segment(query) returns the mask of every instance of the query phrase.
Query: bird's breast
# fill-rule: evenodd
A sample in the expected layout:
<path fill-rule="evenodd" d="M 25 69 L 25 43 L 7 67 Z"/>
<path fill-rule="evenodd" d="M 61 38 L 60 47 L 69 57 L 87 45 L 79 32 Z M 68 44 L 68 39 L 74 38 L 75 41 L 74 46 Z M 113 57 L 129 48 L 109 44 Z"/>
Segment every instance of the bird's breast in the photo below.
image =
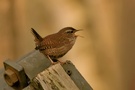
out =
<path fill-rule="evenodd" d="M 40 50 L 43 54 L 48 55 L 52 57 L 59 58 L 66 54 L 73 46 L 76 40 L 76 38 L 66 38 L 60 37 L 62 38 L 58 37 L 60 38 L 55 38 L 50 40 L 46 40 L 46 42 L 44 38 L 44 43 L 42 45 L 42 51 Z"/>

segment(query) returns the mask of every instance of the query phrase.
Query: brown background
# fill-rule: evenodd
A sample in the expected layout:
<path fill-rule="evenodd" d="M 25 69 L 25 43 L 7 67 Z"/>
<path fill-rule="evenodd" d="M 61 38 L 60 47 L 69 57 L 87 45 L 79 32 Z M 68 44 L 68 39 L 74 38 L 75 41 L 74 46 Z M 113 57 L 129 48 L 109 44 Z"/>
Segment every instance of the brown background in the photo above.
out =
<path fill-rule="evenodd" d="M 133 0 L 0 0 L 0 59 L 0 63 L 1 69 L 3 66 L 3 61 L 9 58 L 12 60 L 16 60 L 29 52 L 34 49 L 34 38 L 31 33 L 29 28 L 33 27 L 35 29 L 43 36 L 56 32 L 62 28 L 67 26 L 71 26 L 77 29 L 83 29 L 83 31 L 77 33 L 85 38 L 78 38 L 77 42 L 71 51 L 65 56 L 60 60 L 67 59 L 72 61 L 81 73 L 93 88 L 95 90 L 135 90 L 135 1 Z"/>

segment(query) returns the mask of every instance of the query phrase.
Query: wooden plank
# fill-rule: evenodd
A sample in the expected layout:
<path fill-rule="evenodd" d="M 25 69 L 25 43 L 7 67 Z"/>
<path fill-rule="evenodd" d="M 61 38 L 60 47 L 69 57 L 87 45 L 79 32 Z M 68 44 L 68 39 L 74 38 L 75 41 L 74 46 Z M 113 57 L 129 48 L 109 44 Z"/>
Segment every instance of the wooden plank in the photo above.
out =
<path fill-rule="evenodd" d="M 39 90 L 40 87 L 40 90 L 75 90 L 79 90 L 79 89 L 75 84 L 70 77 L 64 70 L 60 64 L 59 63 L 54 65 L 53 65 L 47 69 L 37 75 L 33 80 L 33 86 L 38 90 Z M 42 86 L 42 89 L 41 88 Z"/>

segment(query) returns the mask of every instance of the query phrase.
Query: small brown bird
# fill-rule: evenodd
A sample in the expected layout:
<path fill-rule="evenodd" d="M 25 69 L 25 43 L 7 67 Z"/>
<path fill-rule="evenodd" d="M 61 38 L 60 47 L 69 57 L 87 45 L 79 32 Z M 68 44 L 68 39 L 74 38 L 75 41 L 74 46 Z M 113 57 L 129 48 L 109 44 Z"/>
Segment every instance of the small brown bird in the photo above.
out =
<path fill-rule="evenodd" d="M 57 62 L 58 60 L 58 58 L 60 58 L 66 54 L 73 46 L 75 44 L 76 38 L 80 35 L 75 35 L 75 31 L 76 32 L 81 30 L 77 30 L 71 27 L 66 27 L 62 29 L 58 32 L 47 36 L 43 38 L 32 28 L 31 29 L 33 34 L 35 38 L 36 49 L 35 47 L 35 49 L 40 51 L 42 53 L 51 61 L 51 63 Z"/>

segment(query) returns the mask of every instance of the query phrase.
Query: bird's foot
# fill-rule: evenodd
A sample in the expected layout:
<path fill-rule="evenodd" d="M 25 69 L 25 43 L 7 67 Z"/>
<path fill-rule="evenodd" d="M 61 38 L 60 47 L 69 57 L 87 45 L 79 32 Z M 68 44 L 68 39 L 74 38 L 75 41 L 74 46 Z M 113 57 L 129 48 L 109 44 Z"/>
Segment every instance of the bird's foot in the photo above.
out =
<path fill-rule="evenodd" d="M 57 61 L 62 65 L 66 63 L 67 62 L 63 62 L 59 60 Z"/>
<path fill-rule="evenodd" d="M 58 63 L 59 62 L 51 62 L 51 65 L 54 65 Z"/>

